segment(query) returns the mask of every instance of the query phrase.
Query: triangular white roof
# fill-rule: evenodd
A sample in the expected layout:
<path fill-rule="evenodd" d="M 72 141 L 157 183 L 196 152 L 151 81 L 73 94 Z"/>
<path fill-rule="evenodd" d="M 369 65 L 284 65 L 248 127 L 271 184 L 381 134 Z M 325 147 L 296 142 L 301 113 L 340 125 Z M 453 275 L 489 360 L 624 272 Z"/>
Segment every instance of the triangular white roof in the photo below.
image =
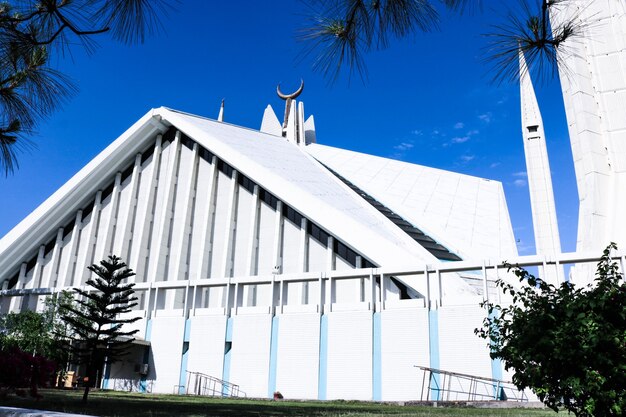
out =
<path fill-rule="evenodd" d="M 77 211 L 91 200 L 96 192 L 110 184 L 115 175 L 129 166 L 137 154 L 151 145 L 157 132 L 164 132 L 173 126 L 289 205 L 361 255 L 382 267 L 419 269 L 423 264 L 439 262 L 434 256 L 327 169 L 326 165 L 447 247 L 463 257 L 508 256 L 516 254 L 510 223 L 500 183 L 320 145 L 298 146 L 282 137 L 200 117 L 161 107 L 148 112 L 5 236 L 0 241 L 0 271 L 6 271 L 10 276 L 0 276 L 0 280 L 8 278 L 44 244 L 53 239 L 59 228 L 71 220 Z M 462 279 L 448 281 L 447 288 L 459 294 L 471 292 Z M 423 294 L 426 290 L 424 281 L 404 276 L 403 281 Z"/>

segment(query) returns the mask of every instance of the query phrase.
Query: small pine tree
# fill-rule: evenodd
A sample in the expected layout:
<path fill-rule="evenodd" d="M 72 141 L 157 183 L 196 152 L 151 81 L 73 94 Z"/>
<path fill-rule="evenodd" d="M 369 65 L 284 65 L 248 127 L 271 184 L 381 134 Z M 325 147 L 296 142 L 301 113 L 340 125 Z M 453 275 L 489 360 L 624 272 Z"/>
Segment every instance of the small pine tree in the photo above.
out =
<path fill-rule="evenodd" d="M 137 321 L 139 317 L 123 319 L 118 315 L 130 312 L 137 304 L 134 295 L 134 283 L 125 283 L 124 280 L 136 274 L 118 257 L 114 256 L 109 256 L 108 260 L 101 260 L 100 265 L 94 264 L 87 268 L 96 275 L 85 283 L 95 290 L 87 291 L 77 288 L 73 289 L 78 295 L 77 305 L 64 305 L 61 311 L 61 317 L 70 327 L 72 331 L 71 343 L 76 359 L 86 365 L 87 380 L 83 397 L 83 402 L 87 401 L 89 390 L 95 383 L 97 372 L 106 363 L 110 363 L 122 356 L 134 339 L 133 335 L 139 330 L 125 331 L 121 330 L 123 325 Z"/>

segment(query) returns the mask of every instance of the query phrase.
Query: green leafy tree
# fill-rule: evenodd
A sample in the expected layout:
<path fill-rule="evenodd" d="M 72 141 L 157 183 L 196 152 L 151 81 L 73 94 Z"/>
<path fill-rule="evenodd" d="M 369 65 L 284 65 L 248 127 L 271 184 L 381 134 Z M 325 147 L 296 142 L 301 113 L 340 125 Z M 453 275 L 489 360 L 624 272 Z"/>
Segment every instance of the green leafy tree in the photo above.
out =
<path fill-rule="evenodd" d="M 101 261 L 100 265 L 94 264 L 87 268 L 94 273 L 95 277 L 89 279 L 86 283 L 92 290 L 73 289 L 79 297 L 76 305 L 66 305 L 61 310 L 61 318 L 71 329 L 71 342 L 76 360 L 86 365 L 87 381 L 82 401 L 87 401 L 90 388 L 94 386 L 97 377 L 98 371 L 102 369 L 105 363 L 110 363 L 124 355 L 138 330 L 124 331 L 122 326 L 137 321 L 140 317 L 128 318 L 123 318 L 119 316 L 130 312 L 137 304 L 133 288 L 135 284 L 125 281 L 136 274 L 118 257 L 109 255 L 108 260 Z"/>
<path fill-rule="evenodd" d="M 73 295 L 68 291 L 63 291 L 46 298 L 43 312 L 25 311 L 17 313 L 13 312 L 0 316 L 0 348 L 17 348 L 23 351 L 42 356 L 58 361 L 63 356 L 66 349 L 62 346 L 67 330 L 58 315 L 58 310 L 63 306 L 73 304 Z"/>
<path fill-rule="evenodd" d="M 522 283 L 521 290 L 499 279 L 498 285 L 506 293 L 512 295 L 512 305 L 503 306 L 486 303 L 489 313 L 483 328 L 475 330 L 480 336 L 489 340 L 492 349 L 491 356 L 503 360 L 507 369 L 513 370 L 513 381 L 519 389 L 531 388 L 547 406 L 556 411 L 562 407 L 580 417 L 621 416 L 626 413 L 626 286 L 615 262 L 611 259 L 610 252 L 617 247 L 612 243 L 604 252 L 598 265 L 594 284 L 579 288 L 568 282 L 555 287 L 517 267 L 511 267 Z"/>
<path fill-rule="evenodd" d="M 314 55 L 313 68 L 334 79 L 345 65 L 351 73 L 355 71 L 363 77 L 365 73 L 364 55 L 370 51 L 387 47 L 390 41 L 417 33 L 438 29 L 441 7 L 460 12 L 482 9 L 482 0 L 309 0 L 308 3 L 312 11 L 311 24 L 303 30 L 302 39 L 306 41 L 305 53 Z M 529 67 L 544 75 L 555 75 L 560 56 L 556 51 L 565 51 L 569 42 L 580 35 L 583 28 L 577 18 L 550 26 L 549 18 L 550 10 L 558 8 L 565 0 L 520 0 L 518 9 L 508 9 L 506 21 L 491 28 L 492 33 L 486 33 L 491 41 L 485 56 L 486 61 L 493 64 L 490 73 L 496 81 L 517 79 L 519 75 L 518 54 L 520 49 L 524 52 Z M 506 10 L 507 6 L 499 5 L 499 9 Z"/>
<path fill-rule="evenodd" d="M 109 32 L 114 39 L 126 43 L 143 42 L 145 36 L 159 27 L 158 17 L 166 11 L 170 0 L 15 0 L 0 2 L 0 167 L 7 175 L 17 167 L 17 151 L 29 144 L 27 137 L 41 120 L 49 115 L 76 91 L 74 84 L 63 74 L 50 67 L 50 57 L 56 52 L 65 53 L 81 43 L 90 53 L 96 47 L 93 36 Z"/>
<path fill-rule="evenodd" d="M 37 386 L 50 382 L 51 375 L 63 373 L 70 358 L 67 346 L 68 334 L 69 330 L 58 315 L 59 309 L 74 302 L 72 294 L 68 291 L 63 291 L 46 298 L 43 312 L 27 311 L 16 313 L 12 312 L 0 317 L 0 386 L 11 388 L 30 386 L 32 393 L 36 394 Z"/>

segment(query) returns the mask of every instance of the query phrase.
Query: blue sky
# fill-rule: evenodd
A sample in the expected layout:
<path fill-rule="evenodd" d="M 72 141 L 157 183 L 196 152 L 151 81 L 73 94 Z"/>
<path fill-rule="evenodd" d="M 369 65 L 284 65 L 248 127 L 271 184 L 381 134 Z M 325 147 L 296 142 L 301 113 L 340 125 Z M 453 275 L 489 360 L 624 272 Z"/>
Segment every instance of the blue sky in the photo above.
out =
<path fill-rule="evenodd" d="M 285 91 L 297 88 L 301 77 L 307 85 L 301 97 L 307 114 L 315 115 L 318 142 L 324 144 L 502 181 L 521 255 L 534 253 L 531 218 L 520 124 L 518 85 L 491 84 L 487 65 L 482 60 L 487 39 L 482 35 L 507 12 L 503 6 L 474 15 L 443 13 L 439 31 L 415 35 L 392 44 L 391 48 L 367 54 L 368 81 L 344 74 L 333 84 L 311 69 L 312 57 L 302 57 L 304 45 L 296 39 L 298 30 L 306 25 L 308 9 L 303 2 L 284 0 L 269 2 L 212 2 L 199 0 L 182 2 L 164 21 L 163 31 L 142 45 L 129 47 L 112 42 L 105 36 L 97 38 L 101 48 L 90 56 L 78 48 L 54 59 L 54 64 L 77 82 L 81 91 L 41 126 L 32 140 L 34 148 L 20 154 L 20 168 L 14 175 L 0 178 L 3 199 L 0 236 L 4 235 L 149 109 L 165 106 L 215 119 L 222 98 L 226 99 L 225 122 L 259 129 L 264 107 L 270 103 L 282 118 L 283 103 L 275 94 L 276 84 L 281 81 Z M 542 110 L 552 171 L 563 251 L 575 251 L 578 199 L 559 81 L 535 85 Z"/>

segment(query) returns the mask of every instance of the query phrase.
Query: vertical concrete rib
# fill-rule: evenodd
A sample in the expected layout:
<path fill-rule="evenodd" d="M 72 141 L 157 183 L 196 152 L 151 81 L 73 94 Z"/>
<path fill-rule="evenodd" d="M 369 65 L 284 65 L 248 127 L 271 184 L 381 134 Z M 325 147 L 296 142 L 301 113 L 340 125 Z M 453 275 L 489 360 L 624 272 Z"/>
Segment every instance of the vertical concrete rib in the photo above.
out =
<path fill-rule="evenodd" d="M 201 260 L 198 266 L 197 279 L 203 279 L 208 278 L 212 259 L 212 239 L 214 223 L 218 174 L 219 172 L 217 168 L 218 161 L 216 156 L 213 154 L 210 170 L 210 180 L 209 187 L 205 195 L 206 206 L 206 215 L 204 223 L 201 230 L 200 251 L 199 252 Z"/>
<path fill-rule="evenodd" d="M 120 216 L 118 223 L 121 236 L 121 246 L 118 248 L 114 247 L 114 251 L 126 262 L 130 262 L 130 253 L 129 251 L 131 247 L 130 242 L 132 238 L 133 226 L 136 219 L 135 213 L 138 202 L 137 199 L 137 195 L 140 181 L 139 180 L 141 172 L 141 164 L 142 154 L 138 153 L 136 156 L 130 182 L 129 189 L 130 194 L 127 203 L 124 207 L 120 207 Z"/>
<path fill-rule="evenodd" d="M 118 208 L 120 196 L 121 180 L 122 175 L 119 171 L 115 177 L 113 190 L 112 190 L 110 202 L 110 210 L 109 215 L 104 226 L 104 236 L 99 237 L 104 240 L 101 249 L 96 256 L 96 260 L 102 260 L 112 254 L 112 242 L 114 241 L 118 211 Z"/>
<path fill-rule="evenodd" d="M 147 281 L 147 273 L 145 259 L 147 252 L 148 240 L 150 237 L 150 232 L 151 224 L 154 220 L 153 210 L 159 179 L 158 173 L 160 165 L 162 149 L 162 135 L 157 135 L 151 164 L 152 164 L 151 176 L 148 180 L 148 190 L 145 198 L 138 199 L 137 208 L 135 232 L 135 237 L 133 241 L 134 248 L 131 252 L 129 266 L 134 269 L 137 275 L 131 278 L 131 280 L 139 279 L 142 281 Z"/>
<path fill-rule="evenodd" d="M 184 271 L 186 270 L 187 246 L 191 243 L 189 238 L 191 229 L 193 231 L 193 225 L 191 225 L 191 219 L 193 215 L 194 207 L 193 203 L 195 196 L 199 157 L 199 145 L 194 141 L 192 162 L 188 169 L 192 171 L 190 176 L 189 174 L 187 183 L 183 186 L 181 198 L 184 202 L 182 220 L 184 230 L 178 235 L 176 241 L 172 241 L 172 246 L 170 251 L 171 263 L 175 272 L 175 279 L 181 279 L 181 274 L 184 279 Z"/>
<path fill-rule="evenodd" d="M 50 266 L 47 271 L 41 283 L 41 287 L 47 288 L 56 287 L 55 283 L 60 260 L 60 255 L 62 247 L 64 229 L 59 227 L 57 234 L 50 262 Z"/>
<path fill-rule="evenodd" d="M 62 280 L 61 286 L 68 286 L 72 285 L 74 272 L 74 267 L 77 261 L 77 253 L 82 220 L 82 210 L 78 210 L 75 219 L 69 242 L 67 246 L 69 253 L 67 257 L 67 262 L 61 271 L 60 275 Z"/>
<path fill-rule="evenodd" d="M 238 172 L 233 169 L 231 180 L 228 207 L 228 216 L 226 224 L 227 224 L 223 243 L 225 245 L 221 270 L 224 277 L 231 277 L 233 269 L 234 246 L 235 240 L 235 231 L 237 220 L 237 210 L 239 190 L 238 185 Z"/>
<path fill-rule="evenodd" d="M 276 224 L 274 234 L 274 244 L 272 258 L 274 264 L 273 267 L 273 273 L 282 273 L 282 254 L 284 219 L 282 215 L 282 201 L 278 200 L 276 208 Z"/>
<path fill-rule="evenodd" d="M 92 273 L 86 268 L 96 262 L 94 258 L 94 249 L 100 214 L 102 192 L 100 189 L 96 194 L 91 213 L 91 217 L 85 231 L 86 236 L 85 240 L 87 245 L 84 257 L 78 259 L 76 269 L 75 280 L 74 285 L 79 286 L 83 285 Z"/>
<path fill-rule="evenodd" d="M 27 263 L 25 262 L 21 264 L 21 265 L 17 283 L 14 289 L 19 289 L 24 287 L 25 283 L 27 268 Z M 18 296 L 10 297 L 9 308 L 9 312 L 18 312 L 20 306 L 20 302 L 23 298 Z"/>
<path fill-rule="evenodd" d="M 307 231 L 308 221 L 305 217 L 302 217 L 301 222 L 300 235 L 299 266 L 300 272 L 308 272 L 309 246 L 309 242 L 308 235 Z M 308 304 L 309 296 L 309 282 L 307 281 L 301 283 L 301 304 Z"/>
<path fill-rule="evenodd" d="M 255 184 L 254 188 L 250 214 L 251 236 L 248 249 L 248 264 L 246 270 L 246 275 L 250 276 L 258 274 L 258 261 L 259 229 L 260 202 L 259 195 L 259 186 Z"/>
<path fill-rule="evenodd" d="M 33 274 L 31 278 L 28 282 L 25 288 L 31 289 L 39 287 L 39 281 L 41 277 L 42 273 L 43 264 L 45 251 L 45 245 L 41 245 L 39 248 L 38 254 L 35 265 L 33 270 Z"/>
<path fill-rule="evenodd" d="M 151 248 L 151 257 L 149 261 L 149 275 L 151 281 L 169 280 L 165 267 L 167 263 L 166 259 L 169 255 L 170 222 L 173 216 L 174 204 L 174 197 L 177 180 L 177 168 L 180 156 L 181 138 L 181 132 L 177 130 L 174 140 L 170 145 L 171 149 L 169 154 L 165 177 L 164 198 L 160 207 L 157 207 L 155 214 L 155 225 L 153 239 L 156 243 L 155 248 Z"/>

